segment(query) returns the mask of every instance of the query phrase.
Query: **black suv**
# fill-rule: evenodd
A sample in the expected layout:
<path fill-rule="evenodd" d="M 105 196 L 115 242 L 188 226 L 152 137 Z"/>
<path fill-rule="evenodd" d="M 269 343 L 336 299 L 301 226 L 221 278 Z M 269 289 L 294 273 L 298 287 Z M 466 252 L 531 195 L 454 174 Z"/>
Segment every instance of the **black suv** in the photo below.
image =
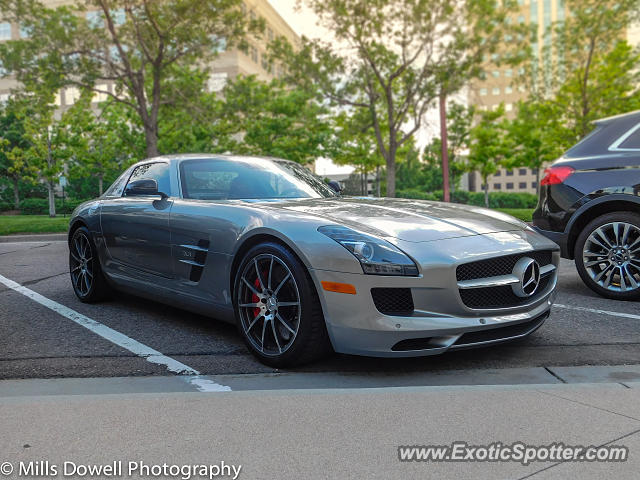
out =
<path fill-rule="evenodd" d="M 596 121 L 594 130 L 547 169 L 541 182 L 539 203 L 533 215 L 534 226 L 538 231 L 559 244 L 563 258 L 574 259 L 579 273 L 586 285 L 601 295 L 609 298 L 626 300 L 640 298 L 640 111 L 629 113 Z"/>

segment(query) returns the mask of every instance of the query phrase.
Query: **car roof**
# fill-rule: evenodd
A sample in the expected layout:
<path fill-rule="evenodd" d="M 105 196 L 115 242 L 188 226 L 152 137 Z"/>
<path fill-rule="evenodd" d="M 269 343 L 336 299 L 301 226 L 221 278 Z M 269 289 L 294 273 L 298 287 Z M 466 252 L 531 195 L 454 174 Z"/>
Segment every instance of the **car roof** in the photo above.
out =
<path fill-rule="evenodd" d="M 633 111 L 604 118 L 598 119 L 593 122 L 596 125 L 603 125 L 620 120 L 625 120 L 623 119 L 632 120 L 636 120 L 640 121 L 640 110 Z"/>
<path fill-rule="evenodd" d="M 616 148 L 618 143 L 624 140 L 625 136 L 636 130 L 640 122 L 640 110 L 639 110 L 600 119 L 593 122 L 595 129 L 567 151 L 564 155 L 565 158 L 573 158 L 571 159 L 626 153 L 633 153 L 634 149 L 623 150 Z"/>
<path fill-rule="evenodd" d="M 164 160 L 167 161 L 177 161 L 191 159 L 223 159 L 233 161 L 254 160 L 275 161 L 280 162 L 297 163 L 290 160 L 267 156 L 242 155 L 226 154 L 204 153 L 190 153 L 186 154 L 178 154 L 162 155 L 145 159 L 140 162 L 141 163 L 152 161 Z"/>

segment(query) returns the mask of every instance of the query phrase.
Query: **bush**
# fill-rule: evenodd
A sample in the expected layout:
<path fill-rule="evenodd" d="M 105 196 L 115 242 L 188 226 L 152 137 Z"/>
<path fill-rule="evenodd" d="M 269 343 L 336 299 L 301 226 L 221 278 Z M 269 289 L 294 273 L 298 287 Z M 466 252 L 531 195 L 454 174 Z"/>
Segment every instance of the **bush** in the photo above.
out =
<path fill-rule="evenodd" d="M 22 214 L 33 215 L 47 215 L 49 212 L 48 199 L 36 198 L 28 198 L 20 202 L 20 209 Z M 65 200 L 64 207 L 60 198 L 56 198 L 56 214 L 71 214 L 75 208 L 86 200 L 75 199 L 69 198 Z"/>
<path fill-rule="evenodd" d="M 418 189 L 406 189 L 402 190 L 398 190 L 395 195 L 400 198 L 417 199 L 423 200 L 438 201 L 442 201 L 442 191 L 438 196 L 438 192 L 428 192 L 422 191 Z"/>
<path fill-rule="evenodd" d="M 48 214 L 48 200 L 40 198 L 29 198 L 21 201 L 20 204 L 20 209 L 22 214 Z"/>
<path fill-rule="evenodd" d="M 535 208 L 537 204 L 537 195 L 526 193 L 493 192 L 489 194 L 489 203 L 491 208 Z"/>
<path fill-rule="evenodd" d="M 0 201 L 0 212 L 8 211 L 10 210 L 14 210 L 14 206 L 13 202 L 4 202 Z"/>
<path fill-rule="evenodd" d="M 520 209 L 531 208 L 535 208 L 537 204 L 537 196 L 529 193 L 521 193 L 493 192 L 489 194 L 489 208 L 516 208 Z M 452 202 L 484 207 L 484 192 L 454 191 L 451 196 Z M 397 191 L 398 198 L 406 198 L 436 201 L 442 201 L 443 197 L 443 191 L 428 192 L 418 189 L 406 189 Z"/>

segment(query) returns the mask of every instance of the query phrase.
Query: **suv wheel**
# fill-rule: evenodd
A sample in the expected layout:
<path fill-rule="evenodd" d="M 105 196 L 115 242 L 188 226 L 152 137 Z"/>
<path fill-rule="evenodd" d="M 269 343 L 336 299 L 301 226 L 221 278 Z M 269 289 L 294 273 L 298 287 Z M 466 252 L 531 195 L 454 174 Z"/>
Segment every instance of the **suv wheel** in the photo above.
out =
<path fill-rule="evenodd" d="M 597 217 L 585 227 L 578 237 L 575 250 L 575 261 L 579 274 L 587 286 L 597 293 L 607 298 L 623 300 L 630 300 L 640 298 L 640 215 L 629 212 L 615 212 Z"/>

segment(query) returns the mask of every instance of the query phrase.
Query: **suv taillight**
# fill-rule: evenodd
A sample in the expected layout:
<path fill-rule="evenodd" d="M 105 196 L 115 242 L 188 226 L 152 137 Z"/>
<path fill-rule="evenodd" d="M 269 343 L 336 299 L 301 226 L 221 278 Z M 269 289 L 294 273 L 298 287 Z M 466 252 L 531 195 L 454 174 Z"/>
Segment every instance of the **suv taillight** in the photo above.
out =
<path fill-rule="evenodd" d="M 551 167 L 545 170 L 543 178 L 540 183 L 542 186 L 547 185 L 554 185 L 563 183 L 566 179 L 574 173 L 575 169 L 569 166 L 558 166 L 556 167 Z"/>

